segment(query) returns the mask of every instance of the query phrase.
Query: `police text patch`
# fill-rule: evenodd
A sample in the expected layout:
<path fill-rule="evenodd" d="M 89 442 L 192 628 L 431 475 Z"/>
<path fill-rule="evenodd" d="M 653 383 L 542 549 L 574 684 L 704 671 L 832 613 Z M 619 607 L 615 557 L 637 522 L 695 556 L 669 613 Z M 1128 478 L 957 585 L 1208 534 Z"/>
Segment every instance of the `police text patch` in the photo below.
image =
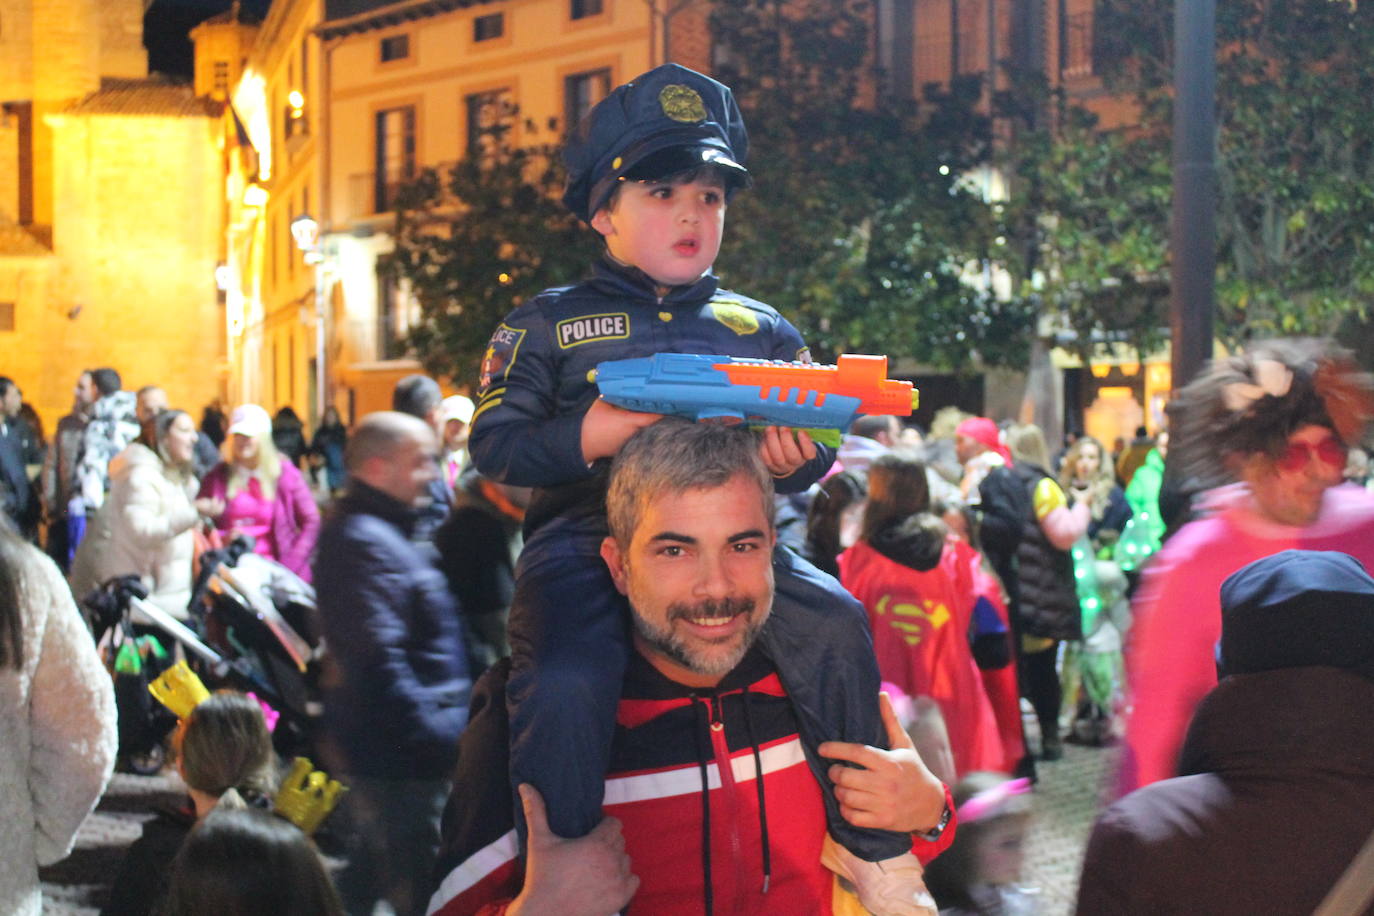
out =
<path fill-rule="evenodd" d="M 627 313 L 610 313 L 585 316 L 561 321 L 554 327 L 559 347 L 565 349 L 595 341 L 627 338 L 629 334 L 629 318 Z"/>

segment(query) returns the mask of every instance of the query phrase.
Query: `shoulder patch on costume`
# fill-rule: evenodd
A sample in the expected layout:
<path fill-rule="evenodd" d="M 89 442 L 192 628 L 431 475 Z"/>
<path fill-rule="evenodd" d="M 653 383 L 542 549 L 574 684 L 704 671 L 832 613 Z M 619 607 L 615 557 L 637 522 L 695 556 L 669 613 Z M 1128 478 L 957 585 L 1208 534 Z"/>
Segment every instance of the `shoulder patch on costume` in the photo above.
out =
<path fill-rule="evenodd" d="M 555 337 L 560 348 L 565 349 L 596 341 L 628 338 L 630 334 L 630 320 L 627 312 L 616 312 L 581 316 L 562 320 L 555 325 Z"/>
<path fill-rule="evenodd" d="M 739 301 L 722 299 L 715 299 L 710 304 L 711 313 L 715 319 L 740 336 L 756 333 L 760 327 L 759 317 L 753 310 Z"/>
<path fill-rule="evenodd" d="M 527 330 L 514 328 L 502 323 L 498 327 L 494 333 L 485 352 L 481 365 L 479 382 L 482 389 L 488 389 L 496 380 L 504 380 L 517 358 L 519 349 Z"/>

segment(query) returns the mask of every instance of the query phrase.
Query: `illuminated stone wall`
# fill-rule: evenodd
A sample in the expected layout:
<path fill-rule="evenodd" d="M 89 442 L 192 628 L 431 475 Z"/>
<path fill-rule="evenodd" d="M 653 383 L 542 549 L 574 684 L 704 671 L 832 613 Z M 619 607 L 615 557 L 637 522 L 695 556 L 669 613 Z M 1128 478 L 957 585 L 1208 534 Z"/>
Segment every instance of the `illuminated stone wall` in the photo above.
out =
<path fill-rule="evenodd" d="M 25 295 L 17 306 L 15 333 L 0 335 L 0 366 L 17 380 L 50 427 L 70 406 L 72 385 L 80 369 L 109 364 L 120 371 L 129 389 L 156 382 L 167 389 L 172 404 L 196 410 L 220 393 L 222 368 L 222 314 L 213 280 L 219 241 L 220 164 L 212 133 L 215 122 L 210 117 L 66 116 L 54 118 L 53 195 L 58 216 L 54 229 L 54 265 L 47 295 Z"/>
<path fill-rule="evenodd" d="M 222 312 L 214 285 L 214 268 L 220 247 L 222 171 L 213 109 L 195 104 L 188 90 L 178 92 L 148 81 L 142 38 L 143 0 L 0 0 L 0 97 L 26 111 L 32 141 L 23 153 L 33 165 L 27 192 L 33 203 L 30 225 L 20 228 L 20 116 L 12 112 L 0 122 L 0 319 L 0 372 L 15 378 L 49 430 L 71 407 L 73 384 L 81 370 L 106 364 L 119 369 L 129 388 L 155 382 L 167 388 L 172 402 L 195 410 L 220 393 L 223 373 Z M 124 79 L 124 93 L 110 100 L 101 90 L 102 78 Z"/>

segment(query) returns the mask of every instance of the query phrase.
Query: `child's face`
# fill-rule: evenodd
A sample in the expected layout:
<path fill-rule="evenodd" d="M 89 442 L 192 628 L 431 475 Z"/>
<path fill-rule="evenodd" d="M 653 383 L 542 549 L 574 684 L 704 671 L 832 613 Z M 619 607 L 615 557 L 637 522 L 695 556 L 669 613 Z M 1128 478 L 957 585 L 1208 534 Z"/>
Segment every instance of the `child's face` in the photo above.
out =
<path fill-rule="evenodd" d="M 941 516 L 950 532 L 958 539 L 966 543 L 970 543 L 970 533 L 968 528 L 967 519 L 963 512 L 956 509 L 949 509 Z"/>
<path fill-rule="evenodd" d="M 1025 835 L 1028 828 L 1028 817 L 1012 815 L 996 818 L 983 832 L 979 849 L 978 873 L 979 883 L 994 885 L 1012 884 L 1019 880 L 1024 858 L 1024 847 Z"/>
<path fill-rule="evenodd" d="M 722 237 L 726 205 L 724 185 L 719 177 L 708 173 L 684 183 L 662 182 L 626 182 L 620 189 L 618 199 L 612 208 L 602 208 L 593 216 L 592 226 L 604 236 L 610 254 L 620 261 L 638 268 L 658 283 L 669 287 L 693 283 L 711 267 L 718 253 Z"/>

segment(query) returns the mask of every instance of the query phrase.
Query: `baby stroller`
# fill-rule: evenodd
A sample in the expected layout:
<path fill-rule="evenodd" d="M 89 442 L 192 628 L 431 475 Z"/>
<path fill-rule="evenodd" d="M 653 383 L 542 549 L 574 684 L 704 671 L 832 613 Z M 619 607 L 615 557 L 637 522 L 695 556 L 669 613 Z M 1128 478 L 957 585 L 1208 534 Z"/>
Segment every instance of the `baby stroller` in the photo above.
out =
<path fill-rule="evenodd" d="M 175 717 L 152 698 L 147 688 L 173 661 L 171 654 L 157 635 L 141 622 L 136 626 L 131 613 L 134 602 L 145 602 L 149 592 L 137 575 L 126 575 L 111 579 L 83 598 L 97 643 L 106 647 L 113 678 L 118 718 L 118 768 L 145 776 L 155 774 L 165 763 L 164 739 L 176 722 Z"/>
<path fill-rule="evenodd" d="M 146 600 L 147 592 L 135 575 L 112 579 L 84 600 L 93 615 L 97 639 L 111 629 L 121 733 L 121 757 L 130 771 L 155 773 L 163 763 L 162 741 L 176 721 L 150 697 L 145 686 L 174 660 L 160 641 L 147 639 L 152 632 L 181 645 L 207 686 L 228 686 L 255 694 L 279 713 L 273 743 L 282 756 L 308 755 L 320 710 L 315 683 L 318 660 L 323 648 L 319 640 L 313 589 L 283 566 L 251 552 L 251 540 L 237 539 L 226 548 L 202 553 L 201 569 L 189 607 L 191 619 L 184 624 Z M 142 664 L 132 661 L 135 652 Z"/>
<path fill-rule="evenodd" d="M 280 564 L 253 552 L 251 540 L 239 536 L 223 549 L 202 553 L 200 578 L 192 602 L 192 614 L 199 618 L 205 642 L 224 657 L 235 660 L 231 670 L 245 669 L 253 674 L 253 683 L 241 689 L 252 690 L 281 714 L 273 739 L 282 756 L 309 755 L 321 707 L 319 699 L 318 672 L 323 647 L 313 587 Z"/>

